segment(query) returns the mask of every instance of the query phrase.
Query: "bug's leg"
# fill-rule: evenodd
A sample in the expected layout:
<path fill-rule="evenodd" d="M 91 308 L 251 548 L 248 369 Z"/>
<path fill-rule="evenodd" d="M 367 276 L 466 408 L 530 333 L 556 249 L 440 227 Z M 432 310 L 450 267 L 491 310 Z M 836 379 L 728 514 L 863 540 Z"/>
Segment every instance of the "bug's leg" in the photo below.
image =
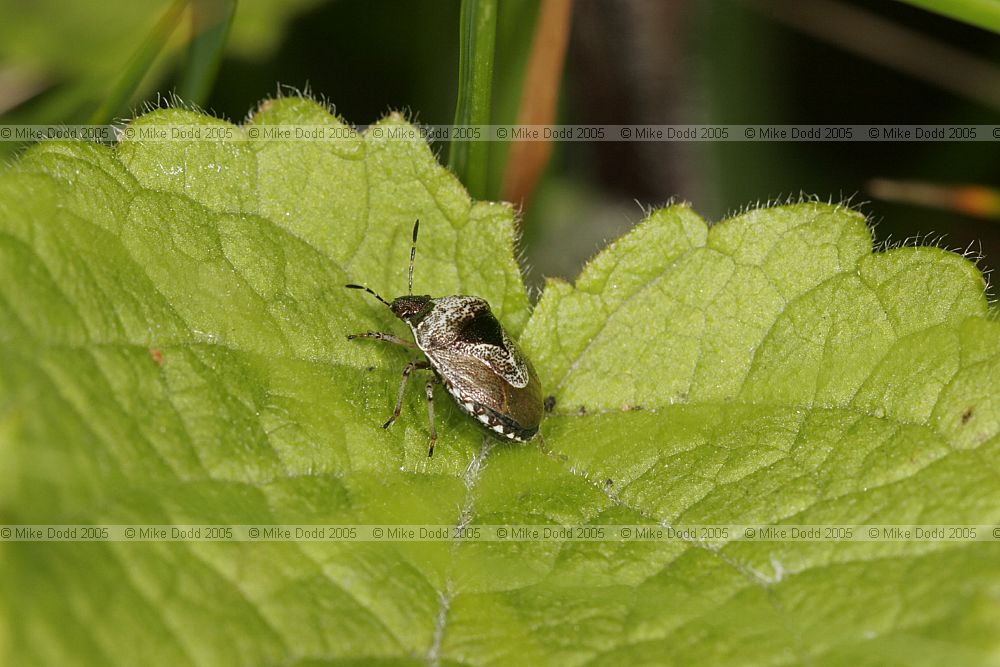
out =
<path fill-rule="evenodd" d="M 428 453 L 428 457 L 432 457 L 436 445 L 437 435 L 434 416 L 433 394 L 434 386 L 441 381 L 435 374 L 425 385 L 425 391 L 428 403 L 428 410 L 431 439 Z"/>
<path fill-rule="evenodd" d="M 402 379 L 398 393 L 397 400 L 393 414 L 382 426 L 384 429 L 388 429 L 400 415 L 406 386 L 411 372 L 415 369 L 425 369 L 430 367 L 429 363 L 425 361 L 411 361 L 405 367 L 402 374 Z"/>
<path fill-rule="evenodd" d="M 351 340 L 362 338 L 369 338 L 383 341 L 414 349 L 419 349 L 415 343 L 404 339 L 389 333 L 377 332 L 368 332 L 348 335 L 346 339 Z"/>

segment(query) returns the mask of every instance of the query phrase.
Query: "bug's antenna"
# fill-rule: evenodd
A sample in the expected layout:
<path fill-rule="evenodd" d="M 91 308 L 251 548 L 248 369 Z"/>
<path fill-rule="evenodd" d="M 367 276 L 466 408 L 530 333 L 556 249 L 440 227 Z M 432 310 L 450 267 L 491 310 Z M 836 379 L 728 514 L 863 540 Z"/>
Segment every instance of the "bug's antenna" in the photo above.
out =
<path fill-rule="evenodd" d="M 384 299 L 378 294 L 368 287 L 360 285 L 354 284 L 346 284 L 345 286 L 346 288 L 363 290 L 369 293 L 379 300 L 379 301 L 388 306 L 391 307 L 391 304 Z"/>
<path fill-rule="evenodd" d="M 412 288 L 414 264 L 417 238 L 419 226 L 419 218 L 415 222 L 413 229 L 408 279 L 408 292 L 411 296 L 413 292 Z"/>

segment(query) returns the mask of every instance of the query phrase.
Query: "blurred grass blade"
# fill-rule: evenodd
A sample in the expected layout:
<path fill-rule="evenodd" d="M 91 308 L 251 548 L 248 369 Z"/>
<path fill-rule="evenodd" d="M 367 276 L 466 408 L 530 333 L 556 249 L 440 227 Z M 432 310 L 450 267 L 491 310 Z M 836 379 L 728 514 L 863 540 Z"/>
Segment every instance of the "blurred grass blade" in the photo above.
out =
<path fill-rule="evenodd" d="M 1000 3 L 995 0 L 902 0 L 914 6 L 952 18 L 996 33 L 1000 33 Z"/>
<path fill-rule="evenodd" d="M 871 179 L 867 185 L 867 191 L 877 198 L 885 200 L 952 211 L 972 216 L 994 220 L 1000 218 L 1000 191 L 992 187 L 981 185 L 949 185 L 917 181 L 885 179 Z"/>
<path fill-rule="evenodd" d="M 506 0 L 498 6 L 497 29 L 492 97 L 491 120 L 493 124 L 515 124 L 520 112 L 522 91 L 531 56 L 537 22 L 542 3 L 537 0 Z M 503 197 L 503 184 L 508 160 L 513 141 L 492 141 L 489 152 L 488 183 L 488 199 L 495 200 Z"/>
<path fill-rule="evenodd" d="M 490 124 L 491 99 L 497 17 L 497 0 L 462 0 L 460 20 L 460 48 L 458 94 L 454 126 Z M 459 177 L 475 198 L 486 198 L 489 152 L 489 143 L 482 141 L 468 141 L 452 139 L 449 152 L 449 166 Z"/>
<path fill-rule="evenodd" d="M 883 18 L 875 13 L 851 4 L 829 0 L 813 0 L 808 3 L 789 3 L 776 0 L 749 0 L 748 6 L 761 11 L 777 21 L 855 54 L 994 109 L 1000 111 L 1000 68 L 992 62 L 946 43 Z"/>
<path fill-rule="evenodd" d="M 571 24 L 573 0 L 543 0 L 536 26 L 531 55 L 521 93 L 521 102 L 517 120 L 518 124 L 548 125 L 555 123 L 560 86 Z M 513 142 L 505 170 L 503 199 L 519 204 L 529 201 L 551 156 L 553 143 L 549 141 Z"/>
<path fill-rule="evenodd" d="M 210 94 L 220 68 L 222 58 L 237 6 L 237 0 L 191 0 L 192 14 L 191 18 L 192 36 L 188 48 L 187 60 L 178 90 L 179 97 L 202 107 Z"/>
<path fill-rule="evenodd" d="M 126 66 L 122 75 L 111 92 L 90 118 L 90 122 L 94 124 L 108 123 L 125 108 L 155 59 L 176 27 L 189 0 L 173 0 L 163 15 Z"/>
<path fill-rule="evenodd" d="M 51 83 L 46 79 L 45 75 L 38 72 L 29 67 L 21 67 L 9 64 L 0 64 L 0 114 L 3 114 L 38 95 L 50 87 Z"/>

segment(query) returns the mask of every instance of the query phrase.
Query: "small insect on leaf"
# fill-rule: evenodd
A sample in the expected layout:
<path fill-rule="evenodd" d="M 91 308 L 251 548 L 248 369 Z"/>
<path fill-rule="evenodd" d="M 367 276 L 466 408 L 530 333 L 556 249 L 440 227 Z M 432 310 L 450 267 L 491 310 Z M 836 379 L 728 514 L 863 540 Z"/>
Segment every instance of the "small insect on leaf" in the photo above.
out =
<path fill-rule="evenodd" d="M 425 386 L 430 426 L 429 456 L 433 455 L 437 434 L 434 421 L 433 390 L 441 382 L 460 408 L 494 432 L 512 440 L 527 442 L 537 434 L 544 409 L 541 386 L 534 368 L 502 327 L 485 300 L 476 296 L 447 296 L 413 295 L 413 279 L 419 223 L 418 219 L 413 227 L 408 276 L 408 293 L 389 302 L 365 285 L 349 284 L 345 287 L 366 291 L 391 309 L 393 314 L 408 325 L 413 335 L 414 343 L 390 333 L 370 332 L 348 335 L 349 340 L 366 338 L 384 341 L 423 352 L 424 359 L 412 361 L 404 368 L 393 414 L 382 426 L 388 429 L 399 416 L 410 374 L 416 369 L 432 373 Z"/>

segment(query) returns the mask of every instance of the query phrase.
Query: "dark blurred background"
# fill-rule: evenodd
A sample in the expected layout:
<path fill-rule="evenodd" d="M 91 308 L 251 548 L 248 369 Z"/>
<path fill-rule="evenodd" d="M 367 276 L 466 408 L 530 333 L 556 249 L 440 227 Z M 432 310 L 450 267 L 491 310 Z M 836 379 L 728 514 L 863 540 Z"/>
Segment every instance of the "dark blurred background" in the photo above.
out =
<path fill-rule="evenodd" d="M 997 34 L 892 0 L 579 0 L 574 4 L 558 116 L 561 123 L 760 123 L 1000 124 L 1000 41 Z M 643 218 L 643 208 L 676 199 L 688 201 L 709 220 L 717 220 L 750 204 L 806 193 L 824 199 L 849 199 L 874 220 L 877 241 L 944 236 L 941 245 L 983 253 L 986 270 L 1000 262 L 1000 214 L 989 198 L 997 184 L 998 145 L 991 142 L 893 143 L 770 143 L 766 142 L 630 143 L 559 143 L 534 195 L 523 204 L 523 231 L 530 283 L 537 286 L 545 275 L 573 279 L 585 259 Z M 391 110 L 405 109 L 422 122 L 447 125 L 454 116 L 457 74 L 459 7 L 458 0 L 297 0 L 280 4 L 249 0 L 240 2 L 218 79 L 204 107 L 237 122 L 281 85 L 308 90 L 334 104 L 338 113 L 353 124 L 368 124 Z M 72 122 L 105 91 L 167 3 L 139 0 L 122 6 L 96 2 L 6 2 L 0 38 L 0 122 Z M 513 122 L 522 68 L 538 11 L 536 0 L 504 0 L 498 27 L 494 103 L 499 121 Z M 173 88 L 184 50 L 177 44 L 173 54 L 162 57 L 144 81 L 140 99 L 151 100 Z M 974 206 L 948 188 L 984 185 Z M 901 194 L 893 184 L 920 182 Z M 503 175 L 490 173 L 497 193 Z"/>

